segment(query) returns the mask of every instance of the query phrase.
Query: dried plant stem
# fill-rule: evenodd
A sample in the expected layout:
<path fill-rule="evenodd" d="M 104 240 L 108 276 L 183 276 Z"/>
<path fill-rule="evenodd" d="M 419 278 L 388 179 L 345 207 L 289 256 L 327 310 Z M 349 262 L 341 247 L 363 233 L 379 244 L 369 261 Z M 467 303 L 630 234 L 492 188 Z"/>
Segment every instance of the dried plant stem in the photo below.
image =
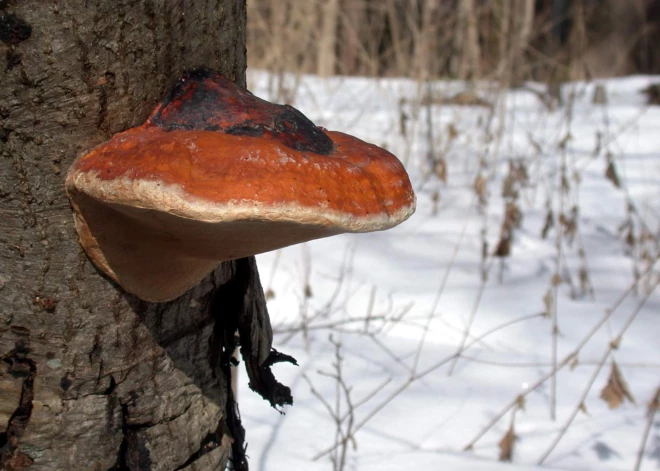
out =
<path fill-rule="evenodd" d="M 314 386 L 307 376 L 303 374 L 303 379 L 307 382 L 313 395 L 319 400 L 335 423 L 335 445 L 329 451 L 334 471 L 341 471 L 345 469 L 349 444 L 356 448 L 355 432 L 359 429 L 355 427 L 355 410 L 367 402 L 390 382 L 391 378 L 383 382 L 358 402 L 354 402 L 352 398 L 352 388 L 346 383 L 343 373 L 344 358 L 341 353 L 342 343 L 333 339 L 332 334 L 329 339 L 335 350 L 335 358 L 332 372 L 319 371 L 318 373 L 331 379 L 335 382 L 335 402 L 332 406 L 328 401 Z"/>
<path fill-rule="evenodd" d="M 648 407 L 647 418 L 639 449 L 638 451 L 635 465 L 633 469 L 635 471 L 639 471 L 643 460 L 645 449 L 649 434 L 651 428 L 654 420 L 655 414 L 660 406 L 660 386 L 650 402 Z"/>
<path fill-rule="evenodd" d="M 274 280 L 275 275 L 278 269 L 280 260 L 281 260 L 282 251 L 281 249 L 276 251 L 271 270 L 269 276 L 265 291 L 267 293 L 272 292 L 272 288 Z"/>
<path fill-rule="evenodd" d="M 638 279 L 632 282 L 613 304 L 610 309 L 606 310 L 603 316 L 592 328 L 587 334 L 578 344 L 575 349 L 568 354 L 552 369 L 540 378 L 526 390 L 511 401 L 497 414 L 493 416 L 486 426 L 464 447 L 464 450 L 471 449 L 511 408 L 516 406 L 521 397 L 524 398 L 543 384 L 551 377 L 570 363 L 576 357 L 582 349 L 609 319 L 626 298 L 632 293 L 641 279 L 651 271 L 651 266 Z"/>
<path fill-rule="evenodd" d="M 649 293 L 641 299 L 620 330 L 618 334 L 612 341 L 608 343 L 607 347 L 602 357 L 594 371 L 574 409 L 565 422 L 559 433 L 538 461 L 538 465 L 542 465 L 561 440 L 579 412 L 582 410 L 583 405 L 592 387 L 607 359 L 614 349 L 618 348 L 619 344 L 625 333 L 650 297 Z M 660 283 L 660 281 L 654 284 L 653 291 Z"/>
<path fill-rule="evenodd" d="M 481 438 L 512 408 L 518 406 L 521 400 L 547 381 L 551 377 L 570 363 L 588 342 L 610 318 L 627 297 L 632 293 L 638 283 L 653 269 L 652 265 L 621 294 L 603 316 L 580 342 L 573 351 L 567 355 L 552 369 L 528 388 L 525 392 L 517 396 L 510 402 L 495 416 L 489 422 L 464 448 L 466 450 L 471 449 L 477 441 Z M 376 415 L 413 383 L 441 367 L 456 357 L 455 353 L 425 370 L 415 373 L 411 371 L 411 376 L 394 390 L 357 423 L 353 429 L 353 433 L 357 433 Z M 316 461 L 344 444 L 339 442 L 319 452 L 312 458 Z M 498 329 L 498 327 L 481 335 L 467 345 L 465 349 L 480 341 L 487 335 Z M 508 325 L 540 316 L 540 314 L 535 314 L 522 317 L 505 325 Z M 629 319 L 628 324 L 633 320 Z"/>
<path fill-rule="evenodd" d="M 422 371 L 416 374 L 411 371 L 411 376 L 365 416 L 354 428 L 354 433 L 356 433 L 372 418 L 413 383 L 419 380 L 443 366 L 456 357 L 457 353 L 447 357 L 441 361 Z M 534 314 L 521 317 L 513 320 L 489 330 L 473 340 L 464 347 L 463 351 L 482 340 L 489 335 L 496 331 L 516 323 L 540 317 L 543 314 Z M 370 336 L 376 343 L 397 362 L 405 366 L 402 360 L 395 355 L 380 342 L 375 336 Z M 326 449 L 314 456 L 313 460 L 317 460 L 331 452 L 342 443 L 335 443 L 334 445 Z M 376 390 L 379 391 L 392 380 L 390 378 Z M 362 400 L 360 405 L 367 401 Z"/>
<path fill-rule="evenodd" d="M 559 331 L 558 322 L 558 283 L 553 279 L 552 284 L 552 323 L 551 346 L 551 360 L 554 372 L 557 368 L 558 344 L 558 335 Z M 555 374 L 550 379 L 550 416 L 551 420 L 556 421 L 557 383 Z M 555 273 L 553 278 L 560 276 L 559 274 L 561 259 L 561 253 L 563 229 L 562 224 L 559 224 L 557 235 L 557 249 Z"/>
<path fill-rule="evenodd" d="M 376 297 L 376 293 L 377 289 L 376 285 L 372 285 L 370 293 L 367 311 L 365 318 L 364 327 L 364 332 L 368 334 L 371 321 L 374 319 L 373 315 L 373 311 Z"/>
<path fill-rule="evenodd" d="M 468 322 L 466 326 L 458 348 L 454 356 L 454 359 L 449 368 L 448 372 L 448 376 L 452 375 L 458 360 L 464 349 L 477 312 L 487 284 L 487 278 L 483 277 L 478 291 L 473 304 Z"/>
<path fill-rule="evenodd" d="M 544 462 L 565 434 L 577 415 L 580 411 L 593 385 L 604 365 L 611 353 L 611 348 L 608 348 L 604 353 L 593 372 L 593 373 L 586 386 L 576 406 L 565 422 L 560 431 L 551 444 L 538 461 L 539 466 Z"/>
<path fill-rule="evenodd" d="M 553 365 L 553 370 L 557 371 L 558 341 L 559 332 L 558 317 L 558 287 L 561 279 L 560 272 L 564 233 L 564 225 L 560 221 L 555 225 L 558 227 L 556 235 L 556 248 L 555 271 L 553 275 L 552 286 L 552 299 L 553 297 L 552 309 L 551 361 Z M 567 164 L 567 149 L 573 115 L 573 108 L 575 100 L 575 90 L 572 90 L 569 101 L 566 107 L 566 133 L 559 144 L 561 157 L 559 181 L 558 183 L 559 199 L 559 203 L 558 214 L 563 216 L 565 211 L 565 193 L 569 191 L 568 185 Z M 550 379 L 550 417 L 552 421 L 556 420 L 557 398 L 557 379 L 555 374 Z"/>
<path fill-rule="evenodd" d="M 285 334 L 298 333 L 304 330 L 308 332 L 316 330 L 335 330 L 342 326 L 360 323 L 368 324 L 370 322 L 377 320 L 383 321 L 387 319 L 385 315 L 367 316 L 361 317 L 355 317 L 340 319 L 335 321 L 318 324 L 311 324 L 306 327 L 302 325 L 287 327 L 282 327 L 274 328 L 273 330 L 275 334 Z"/>
<path fill-rule="evenodd" d="M 311 296 L 311 287 L 310 283 L 311 271 L 311 257 L 308 244 L 304 243 L 302 246 L 302 262 L 303 266 L 302 269 L 303 273 L 302 280 L 303 284 L 302 288 L 301 317 L 302 332 L 305 346 L 305 350 L 309 352 L 310 348 L 309 329 L 309 299 Z"/>
<path fill-rule="evenodd" d="M 452 269 L 454 263 L 466 233 L 469 221 L 466 216 L 458 242 L 455 244 L 454 249 L 446 268 L 431 308 L 429 311 L 420 341 L 417 348 L 411 370 L 411 377 L 415 375 L 426 337 L 428 333 L 432 319 L 434 318 L 436 310 Z M 468 217 L 472 207 L 474 206 L 473 203 L 469 205 Z"/>

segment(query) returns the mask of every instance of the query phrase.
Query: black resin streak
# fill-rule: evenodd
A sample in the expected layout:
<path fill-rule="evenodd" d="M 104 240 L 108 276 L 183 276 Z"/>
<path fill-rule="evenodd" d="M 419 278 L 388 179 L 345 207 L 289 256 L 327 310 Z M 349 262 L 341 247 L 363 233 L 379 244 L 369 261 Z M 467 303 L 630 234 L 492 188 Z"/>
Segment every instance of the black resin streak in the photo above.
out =
<path fill-rule="evenodd" d="M 298 151 L 311 152 L 323 155 L 330 155 L 334 149 L 332 141 L 324 132 L 299 111 L 288 105 L 273 104 L 252 95 L 248 90 L 240 88 L 217 73 L 207 69 L 198 69 L 187 74 L 175 85 L 157 111 L 152 115 L 147 124 L 169 131 L 176 130 L 200 130 L 215 131 L 233 135 L 270 138 Z"/>

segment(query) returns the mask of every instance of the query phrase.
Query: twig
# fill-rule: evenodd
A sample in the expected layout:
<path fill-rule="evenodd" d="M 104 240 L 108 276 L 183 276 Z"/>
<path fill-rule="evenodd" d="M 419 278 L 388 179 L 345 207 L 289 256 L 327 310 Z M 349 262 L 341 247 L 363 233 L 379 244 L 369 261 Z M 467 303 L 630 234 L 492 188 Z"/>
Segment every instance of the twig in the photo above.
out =
<path fill-rule="evenodd" d="M 649 402 L 647 414 L 647 419 L 641 441 L 639 450 L 638 451 L 635 465 L 633 469 L 635 471 L 639 471 L 642 463 L 645 450 L 646 443 L 648 439 L 649 433 L 654 420 L 655 414 L 660 406 L 660 386 L 657 390 L 651 401 Z"/>
<path fill-rule="evenodd" d="M 552 376 L 562 369 L 578 356 L 579 352 L 610 318 L 617 309 L 634 289 L 641 279 L 651 271 L 650 266 L 643 275 L 638 279 L 632 282 L 614 303 L 610 309 L 606 310 L 603 316 L 592 328 L 587 334 L 578 344 L 576 348 L 568 354 L 557 364 L 556 369 L 551 370 L 540 378 L 526 390 L 507 404 L 499 413 L 492 417 L 488 423 L 464 448 L 464 450 L 471 449 L 477 441 L 481 438 L 513 407 L 517 405 L 520 396 L 525 397 L 535 390 Z"/>
<path fill-rule="evenodd" d="M 538 465 L 542 465 L 563 437 L 577 415 L 580 411 L 582 406 L 596 379 L 611 352 L 619 346 L 623 336 L 650 297 L 650 292 L 644 298 L 640 300 L 636 307 L 626 321 L 613 341 L 609 342 L 605 352 L 604 353 L 592 376 L 588 382 L 576 406 L 565 422 L 559 433 L 538 461 Z M 653 285 L 653 291 L 660 284 L 660 280 Z"/>
<path fill-rule="evenodd" d="M 479 306 L 487 284 L 487 278 L 482 278 L 479 289 L 475 298 L 468 322 L 466 325 L 460 344 L 455 354 L 454 359 L 449 368 L 448 372 L 448 376 L 451 376 L 455 368 L 461 353 L 463 352 L 464 348 L 475 318 Z"/>
<path fill-rule="evenodd" d="M 468 227 L 469 221 L 466 215 L 466 219 L 463 225 L 459 239 L 455 245 L 453 252 L 444 272 L 443 278 L 439 286 L 431 308 L 428 314 L 420 341 L 417 348 L 411 369 L 411 375 L 415 374 L 424 345 L 428 331 L 441 297 L 443 293 L 450 274 Z M 470 204 L 468 212 L 472 210 L 473 204 Z"/>

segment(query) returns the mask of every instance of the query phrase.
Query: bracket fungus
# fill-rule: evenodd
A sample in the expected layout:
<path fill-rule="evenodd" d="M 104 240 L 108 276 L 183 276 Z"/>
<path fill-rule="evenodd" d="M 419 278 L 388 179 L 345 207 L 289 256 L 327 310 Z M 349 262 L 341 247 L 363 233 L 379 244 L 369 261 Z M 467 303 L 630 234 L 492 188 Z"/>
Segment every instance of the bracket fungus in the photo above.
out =
<path fill-rule="evenodd" d="M 185 74 L 143 125 L 118 134 L 80 158 L 71 166 L 66 179 L 66 190 L 71 201 L 80 242 L 95 265 L 127 291 L 147 301 L 170 301 L 194 286 L 220 263 L 339 233 L 386 230 L 404 221 L 415 211 L 415 196 L 403 165 L 392 153 L 348 135 L 319 128 L 292 106 L 272 104 L 257 97 L 210 70 L 202 69 Z"/>

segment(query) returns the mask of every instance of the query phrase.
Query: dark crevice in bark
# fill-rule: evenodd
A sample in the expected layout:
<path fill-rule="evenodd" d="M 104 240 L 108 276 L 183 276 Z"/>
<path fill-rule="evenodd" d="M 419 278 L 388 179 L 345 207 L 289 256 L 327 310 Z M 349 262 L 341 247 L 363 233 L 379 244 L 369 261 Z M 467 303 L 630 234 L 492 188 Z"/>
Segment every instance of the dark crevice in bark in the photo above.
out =
<path fill-rule="evenodd" d="M 26 341 L 20 340 L 15 343 L 15 348 L 1 359 L 9 365 L 9 373 L 16 378 L 20 377 L 24 378 L 21 390 L 21 395 L 18 406 L 12 414 L 5 432 L 0 434 L 0 469 L 7 470 L 19 470 L 31 465 L 32 461 L 28 456 L 18 450 L 19 440 L 28 424 L 32 412 L 34 392 L 34 381 L 37 372 L 36 363 L 27 357 L 29 350 Z"/>
<path fill-rule="evenodd" d="M 177 471 L 184 469 L 200 459 L 201 457 L 214 450 L 220 446 L 223 432 L 223 426 L 224 422 L 222 419 L 214 432 L 208 434 L 202 441 L 198 450 L 190 456 L 190 458 L 183 464 L 174 470 Z"/>
<path fill-rule="evenodd" d="M 109 471 L 149 471 L 152 466 L 151 456 L 144 438 L 140 432 L 144 430 L 159 424 L 163 424 L 171 421 L 186 413 L 190 407 L 188 407 L 180 414 L 157 423 L 137 424 L 129 424 L 129 414 L 127 405 L 123 404 L 121 406 L 123 424 L 122 429 L 123 438 L 117 454 L 117 460 L 115 464 Z"/>
<path fill-rule="evenodd" d="M 98 93 L 98 116 L 96 125 L 98 129 L 103 131 L 107 134 L 109 134 L 110 130 L 106 121 L 108 114 L 108 91 L 115 88 L 116 75 L 110 71 L 106 71 L 103 77 L 95 84 L 99 86 Z"/>
<path fill-rule="evenodd" d="M 138 432 L 140 428 L 147 428 L 143 425 L 137 426 L 128 425 L 129 415 L 127 405 L 122 404 L 121 408 L 122 412 L 123 428 L 122 426 L 123 439 L 118 452 L 117 461 L 115 465 L 110 471 L 150 471 L 152 464 L 150 454 L 145 441 Z"/>
<path fill-rule="evenodd" d="M 122 416 L 123 424 L 122 429 L 123 439 L 119 448 L 116 463 L 109 471 L 130 471 L 127 461 L 128 438 L 127 433 L 127 407 L 124 405 L 122 405 Z"/>
<path fill-rule="evenodd" d="M 22 65 L 22 57 L 20 53 L 16 50 L 14 46 L 11 46 L 7 48 L 5 56 L 6 60 L 6 71 L 8 72 L 18 66 Z"/>
<path fill-rule="evenodd" d="M 76 42 L 79 51 L 78 58 L 82 73 L 82 78 L 87 87 L 87 92 L 91 93 L 93 89 L 92 70 L 93 69 L 92 64 L 89 58 L 89 48 L 87 43 L 80 34 L 80 30 L 78 20 L 74 17 L 71 18 L 72 29 Z"/>

